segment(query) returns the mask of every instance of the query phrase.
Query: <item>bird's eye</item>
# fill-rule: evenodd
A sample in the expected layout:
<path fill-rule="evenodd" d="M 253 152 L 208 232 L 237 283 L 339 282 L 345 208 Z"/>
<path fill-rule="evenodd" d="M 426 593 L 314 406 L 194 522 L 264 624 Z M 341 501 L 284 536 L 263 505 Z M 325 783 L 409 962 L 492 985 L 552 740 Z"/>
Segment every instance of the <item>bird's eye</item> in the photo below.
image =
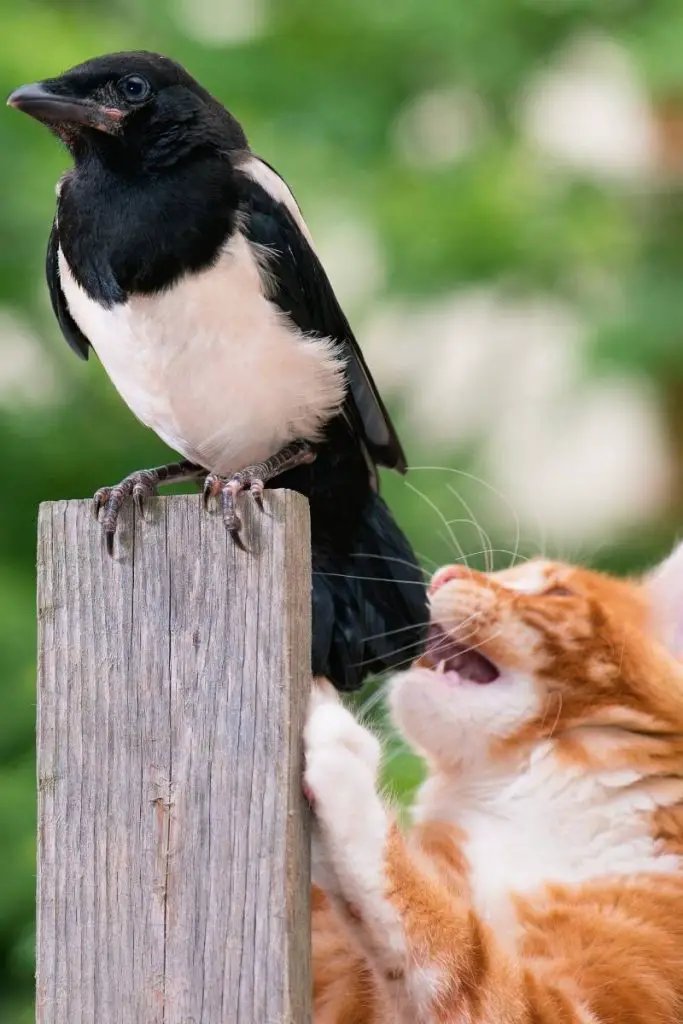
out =
<path fill-rule="evenodd" d="M 566 597 L 573 596 L 573 592 L 567 587 L 560 585 L 553 585 L 544 592 L 544 596 L 557 597 Z"/>
<path fill-rule="evenodd" d="M 143 77 L 139 75 L 129 75 L 119 81 L 118 87 L 123 96 L 130 102 L 135 103 L 140 103 L 147 99 L 151 92 L 151 87 L 148 81 Z"/>

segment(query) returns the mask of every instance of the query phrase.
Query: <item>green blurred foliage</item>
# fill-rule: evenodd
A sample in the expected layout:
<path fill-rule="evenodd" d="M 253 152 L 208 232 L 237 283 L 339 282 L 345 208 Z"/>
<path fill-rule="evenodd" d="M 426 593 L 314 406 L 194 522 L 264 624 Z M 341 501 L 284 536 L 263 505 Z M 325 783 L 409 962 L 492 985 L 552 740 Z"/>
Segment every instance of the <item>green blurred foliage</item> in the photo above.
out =
<path fill-rule="evenodd" d="M 657 101 L 683 96 L 683 10 L 679 0 L 479 0 L 475 3 L 438 0 L 270 0 L 262 33 L 242 43 L 207 45 L 189 37 L 179 23 L 176 0 L 91 0 L 87 3 L 0 0 L 0 92 L 57 72 L 96 53 L 122 48 L 158 49 L 180 60 L 245 123 L 253 146 L 292 182 L 305 210 L 315 210 L 329 198 L 372 219 L 387 262 L 386 294 L 427 297 L 473 281 L 511 280 L 521 292 L 542 288 L 572 299 L 594 329 L 594 373 L 611 372 L 614 367 L 652 378 L 671 412 L 672 445 L 683 447 L 677 414 L 683 370 L 682 193 L 675 179 L 647 191 L 609 188 L 564 171 L 542 169 L 519 135 L 514 106 L 527 81 L 577 32 L 604 30 L 629 47 Z M 45 342 L 41 362 L 58 384 L 58 399 L 51 403 L 9 402 L 0 406 L 3 499 L 0 503 L 0 823 L 0 1024 L 32 1020 L 35 802 L 34 755 L 34 549 L 37 504 L 44 499 L 87 495 L 101 484 L 166 458 L 166 449 L 125 410 L 95 360 L 80 365 L 67 350 L 49 311 L 42 275 L 43 252 L 53 213 L 55 181 L 68 163 L 65 154 L 47 132 L 9 110 L 0 119 L 0 304 L 26 320 Z M 476 91 L 490 111 L 492 130 L 483 144 L 454 165 L 438 169 L 402 164 L 390 142 L 392 125 L 402 105 L 426 89 L 462 84 Z M 430 568 L 454 556 L 454 543 L 439 511 L 455 506 L 448 468 L 416 475 L 417 493 L 396 477 L 386 477 L 386 495 Z M 680 499 L 645 535 L 619 538 L 594 561 L 624 571 L 645 565 L 665 547 L 683 503 Z M 387 774 L 388 787 L 404 800 L 420 778 L 420 767 L 391 742 Z M 454 441 L 446 467 L 468 470 L 473 454 Z M 481 506 L 481 489 L 460 476 L 456 487 L 476 512 Z M 459 526 L 457 540 L 466 552 L 483 547 L 478 530 Z M 589 285 L 594 276 L 614 279 L 619 294 L 605 299 Z M 430 461 L 418 438 L 408 437 L 408 453 L 417 463 Z M 513 523 L 492 545 L 511 547 Z"/>

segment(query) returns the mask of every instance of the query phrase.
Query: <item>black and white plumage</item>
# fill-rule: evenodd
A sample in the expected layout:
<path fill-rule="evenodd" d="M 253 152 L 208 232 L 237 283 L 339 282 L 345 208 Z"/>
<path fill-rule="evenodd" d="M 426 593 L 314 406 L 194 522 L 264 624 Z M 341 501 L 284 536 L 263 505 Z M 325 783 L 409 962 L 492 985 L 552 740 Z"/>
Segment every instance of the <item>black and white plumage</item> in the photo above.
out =
<path fill-rule="evenodd" d="M 181 464 L 135 474 L 116 487 L 97 492 L 110 542 L 122 499 L 153 492 L 160 482 L 210 474 L 208 488 L 220 497 L 227 526 L 239 530 L 235 500 L 239 489 L 250 489 L 258 500 L 263 484 L 297 489 L 310 499 L 313 552 L 313 670 L 343 689 L 356 689 L 368 673 L 387 669 L 418 653 L 427 618 L 425 591 L 414 554 L 377 491 L 377 465 L 406 471 L 403 451 L 350 328 L 321 265 L 299 209 L 287 185 L 271 167 L 252 153 L 238 121 L 178 65 L 153 53 L 122 53 L 94 59 L 54 79 L 17 90 L 7 102 L 49 125 L 71 150 L 75 165 L 58 186 L 57 211 L 48 246 L 46 271 L 53 309 L 68 343 L 84 359 L 92 346 L 119 392 L 137 417 L 184 457 Z"/>

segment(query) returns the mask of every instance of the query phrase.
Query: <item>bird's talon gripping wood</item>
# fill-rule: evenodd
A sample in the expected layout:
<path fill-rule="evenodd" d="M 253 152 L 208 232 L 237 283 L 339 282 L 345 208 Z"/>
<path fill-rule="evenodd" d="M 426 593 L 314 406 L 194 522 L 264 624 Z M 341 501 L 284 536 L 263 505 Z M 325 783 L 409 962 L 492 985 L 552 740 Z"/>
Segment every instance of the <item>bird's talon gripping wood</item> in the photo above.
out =
<path fill-rule="evenodd" d="M 204 508 L 208 510 L 210 500 L 217 497 L 224 482 L 221 477 L 214 473 L 209 473 L 204 482 L 202 495 Z"/>
<path fill-rule="evenodd" d="M 259 509 L 264 512 L 263 495 L 266 484 L 283 473 L 299 466 L 312 463 L 316 456 L 308 443 L 302 440 L 298 440 L 281 449 L 268 459 L 254 465 L 245 467 L 227 479 L 212 473 L 207 476 L 204 484 L 203 493 L 204 506 L 207 507 L 210 498 L 220 496 L 220 505 L 223 521 L 238 546 L 245 547 L 239 538 L 242 524 L 236 508 L 238 495 L 243 492 L 249 494 Z"/>
<path fill-rule="evenodd" d="M 144 498 L 157 496 L 158 492 L 156 486 L 151 486 L 148 490 L 140 483 L 135 483 L 133 490 L 133 499 L 136 511 L 140 518 L 145 520 Z"/>
<path fill-rule="evenodd" d="M 103 509 L 101 523 L 108 554 L 112 557 L 114 540 L 118 524 L 119 513 L 128 498 L 132 496 L 136 509 L 141 510 L 143 493 L 151 496 L 156 494 L 156 487 L 143 479 L 142 474 L 133 474 L 114 486 L 102 488 L 97 492 L 93 502 Z"/>
<path fill-rule="evenodd" d="M 349 324 L 332 290 L 297 202 L 282 177 L 251 150 L 239 121 L 180 66 L 157 53 L 129 52 L 98 57 L 55 77 L 15 90 L 8 103 L 46 125 L 68 147 L 75 165 L 61 180 L 45 264 L 54 314 L 70 347 L 86 360 L 92 348 L 135 415 L 186 459 L 194 477 L 207 477 L 203 498 L 217 497 L 228 529 L 238 543 L 237 490 L 248 490 L 259 505 L 263 486 L 277 485 L 306 495 L 310 505 L 312 557 L 313 671 L 347 690 L 358 689 L 367 675 L 390 669 L 419 653 L 426 633 L 427 603 L 422 572 L 411 548 L 378 493 L 378 466 L 406 472 L 403 450 Z M 104 504 L 108 545 L 115 529 L 114 489 L 98 498 L 96 511 Z M 126 491 L 139 502 L 148 492 Z M 232 480 L 240 482 L 236 490 L 223 489 Z"/>
<path fill-rule="evenodd" d="M 100 519 L 100 512 L 104 509 L 101 518 L 101 523 L 108 553 L 113 554 L 114 537 L 117 529 L 119 513 L 127 500 L 132 497 L 137 513 L 144 519 L 144 499 L 156 496 L 160 485 L 175 483 L 195 478 L 203 473 L 201 469 L 187 460 L 176 463 L 134 472 L 115 485 L 97 489 L 92 500 L 92 510 L 95 518 Z"/>
<path fill-rule="evenodd" d="M 110 488 L 100 488 L 94 493 L 91 503 L 91 509 L 94 519 L 98 521 L 100 509 L 106 504 Z"/>
<path fill-rule="evenodd" d="M 241 521 L 238 528 L 233 530 L 229 530 L 230 536 L 232 541 L 235 546 L 245 553 L 248 553 L 247 548 L 242 538 L 241 529 Z"/>
<path fill-rule="evenodd" d="M 110 530 L 105 530 L 104 533 L 106 550 L 109 557 L 113 557 L 114 545 L 115 529 Z"/>
<path fill-rule="evenodd" d="M 223 484 L 220 494 L 221 513 L 226 529 L 230 531 L 234 539 L 235 535 L 239 535 L 242 527 L 242 523 L 236 511 L 235 504 L 236 497 L 240 490 L 240 486 L 235 484 L 235 480 L 231 480 Z"/>
<path fill-rule="evenodd" d="M 254 501 L 261 512 L 264 512 L 263 494 L 265 485 L 262 480 L 257 479 L 251 482 L 250 491 Z"/>

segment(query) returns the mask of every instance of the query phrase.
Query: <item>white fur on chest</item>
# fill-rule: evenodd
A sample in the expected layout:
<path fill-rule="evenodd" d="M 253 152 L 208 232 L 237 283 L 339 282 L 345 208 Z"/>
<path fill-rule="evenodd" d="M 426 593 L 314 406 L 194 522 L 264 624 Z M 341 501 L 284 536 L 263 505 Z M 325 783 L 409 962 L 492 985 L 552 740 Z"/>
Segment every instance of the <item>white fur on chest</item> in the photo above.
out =
<path fill-rule="evenodd" d="M 648 873 L 678 873 L 682 867 L 677 856 L 659 853 L 649 830 L 649 814 L 658 806 L 679 800 L 681 796 L 655 783 L 639 785 L 623 773 L 597 776 L 559 766 L 550 752 L 537 758 L 527 770 L 499 789 L 499 781 L 488 793 L 486 780 L 477 780 L 476 789 L 463 780 L 436 779 L 426 784 L 416 820 L 443 819 L 455 821 L 466 833 L 465 851 L 470 867 L 470 881 L 475 907 L 504 943 L 515 944 L 516 922 L 513 897 L 538 895 L 546 884 L 579 885 L 588 881 Z"/>
<path fill-rule="evenodd" d="M 108 310 L 91 300 L 75 281 L 63 253 L 59 253 L 60 280 L 72 316 L 90 342 L 118 391 L 137 417 L 179 453 L 210 470 L 226 475 L 267 457 L 296 437 L 315 439 L 331 415 L 339 408 L 344 396 L 343 367 L 331 341 L 307 338 L 291 326 L 265 295 L 255 252 L 238 231 L 227 245 L 216 265 L 201 273 L 187 276 L 159 295 L 134 297 Z"/>

